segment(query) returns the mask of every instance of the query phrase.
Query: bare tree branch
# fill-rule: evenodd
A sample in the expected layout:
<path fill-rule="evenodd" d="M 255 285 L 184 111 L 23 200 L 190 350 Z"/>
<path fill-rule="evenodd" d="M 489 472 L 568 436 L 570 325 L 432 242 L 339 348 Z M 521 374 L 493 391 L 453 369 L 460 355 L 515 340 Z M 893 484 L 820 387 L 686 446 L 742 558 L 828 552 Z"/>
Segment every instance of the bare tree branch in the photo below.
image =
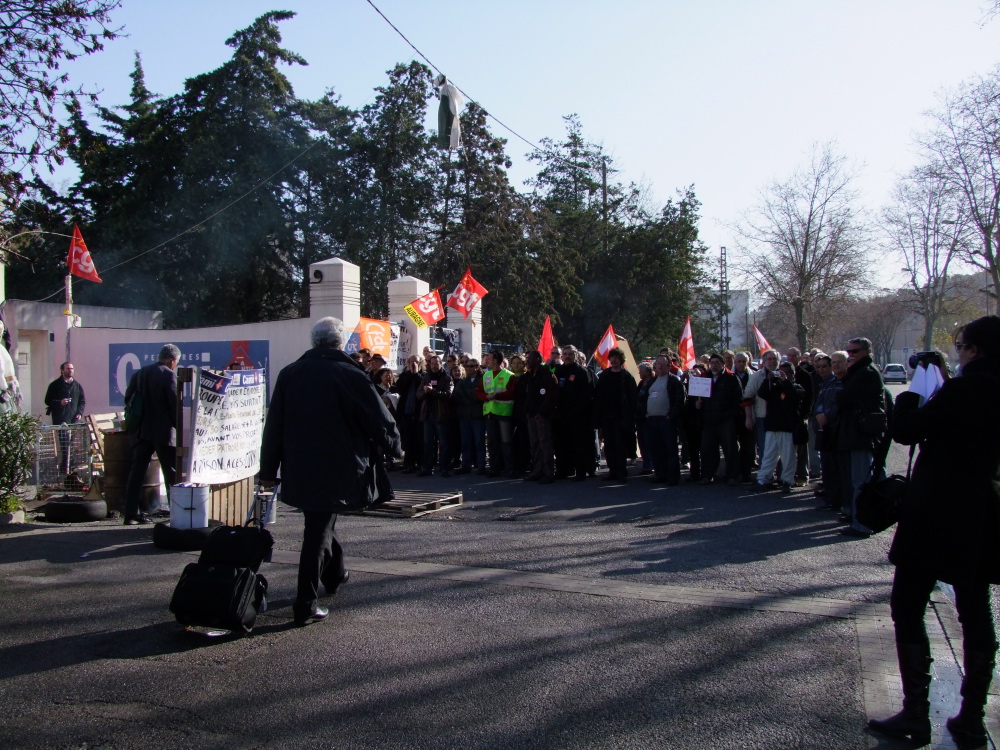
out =
<path fill-rule="evenodd" d="M 33 171 L 40 163 L 50 167 L 61 162 L 73 136 L 57 115 L 57 107 L 78 108 L 80 96 L 96 100 L 96 93 L 69 86 L 67 74 L 59 72 L 61 63 L 102 50 L 105 42 L 118 38 L 122 30 L 109 28 L 111 11 L 119 7 L 121 0 L 0 0 L 0 195 L 7 211 L 15 205 L 25 186 L 25 171 Z"/>
<path fill-rule="evenodd" d="M 964 199 L 968 220 L 978 233 L 978 241 L 962 247 L 964 259 L 989 273 L 995 292 L 1000 293 L 1000 258 L 997 246 L 997 231 L 1000 226 L 1000 69 L 964 84 L 955 91 L 942 96 L 942 109 L 928 113 L 935 122 L 935 128 L 921 139 L 921 144 L 930 156 L 932 173 L 957 190 Z"/>
<path fill-rule="evenodd" d="M 882 227 L 891 250 L 901 256 L 909 279 L 909 290 L 904 298 L 908 308 L 925 318 L 924 347 L 931 347 L 936 322 L 947 310 L 953 286 L 948 274 L 953 260 L 962 252 L 967 252 L 975 233 L 970 224 L 968 207 L 961 192 L 941 176 L 938 167 L 917 168 L 898 182 L 894 190 L 892 203 L 884 209 Z"/>
<path fill-rule="evenodd" d="M 831 144 L 814 146 L 809 166 L 796 172 L 785 182 L 775 181 L 762 190 L 760 203 L 746 214 L 736 229 L 743 258 L 739 266 L 752 288 L 766 300 L 794 311 L 796 336 L 800 348 L 805 349 L 832 304 L 868 288 L 867 255 L 868 230 L 856 207 L 857 194 L 853 187 L 854 173 L 846 164 L 846 158 L 835 154 Z"/>

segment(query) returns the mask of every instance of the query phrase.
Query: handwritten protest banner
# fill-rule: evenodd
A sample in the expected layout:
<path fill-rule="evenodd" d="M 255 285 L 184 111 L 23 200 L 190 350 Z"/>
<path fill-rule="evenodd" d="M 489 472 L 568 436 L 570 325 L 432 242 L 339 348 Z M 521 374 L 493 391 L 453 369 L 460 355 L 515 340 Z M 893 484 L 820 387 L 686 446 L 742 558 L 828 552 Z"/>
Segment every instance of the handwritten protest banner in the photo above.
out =
<path fill-rule="evenodd" d="M 237 481 L 257 473 L 259 468 L 266 386 L 263 370 L 228 371 L 221 375 L 207 370 L 200 370 L 198 397 L 195 406 L 189 482 L 201 484 L 219 484 Z"/>

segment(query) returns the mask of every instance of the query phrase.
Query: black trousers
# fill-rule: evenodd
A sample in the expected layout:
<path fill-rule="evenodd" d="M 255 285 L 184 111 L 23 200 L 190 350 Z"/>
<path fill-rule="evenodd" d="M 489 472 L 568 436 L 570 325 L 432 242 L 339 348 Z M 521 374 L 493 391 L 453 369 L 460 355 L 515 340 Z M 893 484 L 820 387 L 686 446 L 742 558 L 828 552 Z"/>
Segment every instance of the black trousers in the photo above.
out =
<path fill-rule="evenodd" d="M 734 420 L 723 420 L 718 422 L 706 421 L 702 426 L 701 458 L 702 464 L 702 477 L 714 478 L 719 468 L 719 450 L 721 446 L 726 465 L 726 480 L 739 479 L 740 473 L 736 441 L 736 433 Z"/>
<path fill-rule="evenodd" d="M 422 463 L 424 450 L 423 439 L 423 424 L 416 416 L 412 415 L 400 415 L 398 423 L 400 429 L 402 446 L 404 453 L 403 464 L 405 468 L 419 469 Z"/>
<path fill-rule="evenodd" d="M 826 500 L 833 508 L 838 510 L 843 507 L 843 481 L 840 454 L 833 449 L 827 450 L 823 449 L 821 453 L 822 476 Z"/>
<path fill-rule="evenodd" d="M 909 568 L 896 566 L 890 602 L 897 644 L 928 644 L 928 638 L 924 621 L 925 611 L 936 581 L 933 577 Z M 965 651 L 996 651 L 997 645 L 990 602 L 989 583 L 981 581 L 952 584 L 955 592 L 955 604 L 963 631 L 963 643 Z"/>
<path fill-rule="evenodd" d="M 553 421 L 553 436 L 556 464 L 556 476 L 567 477 L 575 473 L 581 477 L 594 472 L 594 432 L 590 422 L 589 413 L 580 417 L 563 417 Z"/>
<path fill-rule="evenodd" d="M 610 476 L 618 478 L 627 478 L 628 439 L 630 430 L 634 436 L 634 424 L 619 418 L 605 418 L 602 425 L 605 456 Z"/>
<path fill-rule="evenodd" d="M 70 470 L 70 451 L 72 440 L 72 434 L 70 430 L 66 429 L 56 430 L 60 453 L 59 458 L 59 469 L 61 474 L 69 474 Z"/>
<path fill-rule="evenodd" d="M 796 465 L 795 478 L 798 480 L 808 480 L 809 476 L 808 471 L 808 445 L 795 445 L 796 453 Z"/>
<path fill-rule="evenodd" d="M 755 462 L 756 440 L 754 429 L 747 429 L 745 425 L 745 419 L 742 415 L 735 422 L 736 439 L 738 445 L 740 476 L 741 480 L 745 482 L 750 481 Z"/>
<path fill-rule="evenodd" d="M 296 599 L 293 608 L 293 615 L 298 616 L 308 616 L 316 605 L 319 597 L 319 585 L 322 580 L 335 585 L 339 582 L 344 570 L 343 551 L 335 533 L 336 513 L 320 511 L 303 511 L 304 523 L 303 541 L 300 553 Z"/>
<path fill-rule="evenodd" d="M 139 517 L 140 511 L 140 499 L 146 473 L 154 451 L 160 462 L 162 474 L 169 494 L 169 490 L 175 482 L 176 450 L 174 446 L 166 445 L 155 445 L 151 442 L 136 439 L 132 445 L 132 463 L 126 486 L 125 505 L 124 515 L 126 519 Z M 155 511 L 156 507 L 148 510 Z"/>

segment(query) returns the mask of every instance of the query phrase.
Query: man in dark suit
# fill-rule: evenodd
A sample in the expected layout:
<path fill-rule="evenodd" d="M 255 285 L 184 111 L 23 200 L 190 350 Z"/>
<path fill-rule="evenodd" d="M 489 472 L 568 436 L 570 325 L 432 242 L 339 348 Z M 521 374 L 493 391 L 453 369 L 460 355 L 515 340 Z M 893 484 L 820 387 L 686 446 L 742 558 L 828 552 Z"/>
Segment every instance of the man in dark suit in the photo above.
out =
<path fill-rule="evenodd" d="M 130 436 L 132 445 L 132 464 L 126 487 L 124 521 L 126 525 L 148 524 L 152 521 L 145 514 L 140 512 L 140 496 L 145 476 L 153 453 L 157 455 L 168 491 L 175 482 L 177 397 L 176 368 L 181 355 L 180 350 L 174 344 L 167 344 L 160 350 L 157 362 L 142 368 L 133 374 L 125 394 L 126 404 L 138 392 L 142 399 L 142 414 L 139 426 Z"/>
<path fill-rule="evenodd" d="M 731 486 L 740 486 L 740 470 L 736 438 L 735 421 L 743 396 L 743 390 L 739 380 L 734 374 L 726 371 L 722 354 L 712 353 L 709 360 L 709 365 L 712 382 L 710 398 L 699 398 L 697 403 L 702 423 L 702 477 L 699 484 L 709 484 L 723 477 L 715 477 L 719 467 L 719 451 L 721 446 L 726 466 L 726 481 Z"/>
<path fill-rule="evenodd" d="M 304 530 L 293 615 L 296 626 L 325 618 L 330 610 L 318 604 L 320 582 L 330 596 L 349 576 L 343 565 L 343 550 L 334 532 L 337 513 L 362 509 L 377 501 L 389 488 L 376 485 L 377 463 L 384 457 L 401 458 L 399 435 L 394 421 L 363 368 L 342 351 L 345 336 L 343 322 L 330 316 L 317 321 L 311 332 L 313 348 L 278 373 L 263 434 L 260 473 L 261 484 L 268 489 L 276 484 L 280 467 L 283 502 L 303 510 Z"/>

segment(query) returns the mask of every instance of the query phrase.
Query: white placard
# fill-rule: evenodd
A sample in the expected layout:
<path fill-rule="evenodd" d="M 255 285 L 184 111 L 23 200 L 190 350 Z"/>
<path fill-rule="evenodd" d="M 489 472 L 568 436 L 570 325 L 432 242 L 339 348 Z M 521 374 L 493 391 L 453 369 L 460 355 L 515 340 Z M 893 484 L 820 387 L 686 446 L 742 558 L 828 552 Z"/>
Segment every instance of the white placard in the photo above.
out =
<path fill-rule="evenodd" d="M 192 441 L 189 482 L 200 484 L 219 484 L 237 481 L 256 474 L 259 469 L 266 387 L 263 370 L 227 371 L 223 376 L 199 369 L 198 397 L 194 411 L 194 436 Z"/>
<path fill-rule="evenodd" d="M 708 377 L 697 377 L 691 376 L 688 382 L 688 392 L 689 396 L 702 397 L 711 397 L 712 378 Z"/>

